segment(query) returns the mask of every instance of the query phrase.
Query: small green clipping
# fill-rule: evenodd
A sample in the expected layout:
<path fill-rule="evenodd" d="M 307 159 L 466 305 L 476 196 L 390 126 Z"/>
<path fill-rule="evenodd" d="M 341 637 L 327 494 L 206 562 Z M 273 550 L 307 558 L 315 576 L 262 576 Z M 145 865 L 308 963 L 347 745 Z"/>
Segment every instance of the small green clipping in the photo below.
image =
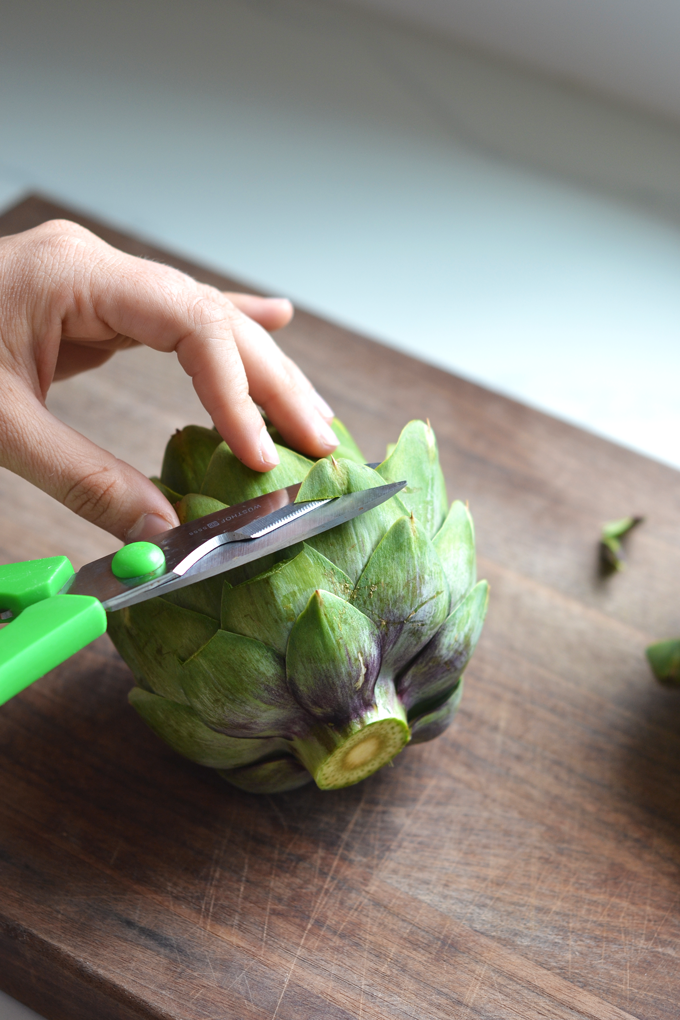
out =
<path fill-rule="evenodd" d="M 600 541 L 600 555 L 602 567 L 607 571 L 620 571 L 625 569 L 625 559 L 621 541 L 633 528 L 644 521 L 644 517 L 632 516 L 605 523 L 603 526 Z"/>
<path fill-rule="evenodd" d="M 659 681 L 671 685 L 680 685 L 680 639 L 664 641 L 648 646 L 646 650 L 647 658 L 654 674 Z"/>
<path fill-rule="evenodd" d="M 112 574 L 122 580 L 135 578 L 145 575 L 158 572 L 165 567 L 165 556 L 161 548 L 153 543 L 141 541 L 131 543 L 124 546 L 114 555 L 111 566 Z"/>

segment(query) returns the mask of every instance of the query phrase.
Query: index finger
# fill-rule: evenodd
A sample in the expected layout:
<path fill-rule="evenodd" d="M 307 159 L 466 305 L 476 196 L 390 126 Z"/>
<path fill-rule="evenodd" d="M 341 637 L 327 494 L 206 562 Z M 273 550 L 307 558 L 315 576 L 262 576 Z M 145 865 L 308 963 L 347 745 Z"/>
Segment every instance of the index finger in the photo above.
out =
<path fill-rule="evenodd" d="M 156 350 L 176 353 L 215 425 L 234 452 L 249 467 L 262 471 L 274 467 L 279 458 L 251 394 L 251 385 L 239 348 L 261 344 L 264 357 L 258 360 L 257 389 L 266 388 L 272 406 L 285 408 L 285 420 L 274 421 L 285 435 L 295 435 L 300 451 L 314 457 L 326 456 L 338 443 L 318 409 L 318 398 L 311 386 L 296 386 L 294 403 L 287 399 L 290 377 L 285 357 L 265 332 L 238 310 L 224 293 L 199 283 L 175 269 L 121 253 L 101 242 L 98 256 L 83 275 L 79 297 L 64 315 L 64 332 L 70 336 L 95 336 L 96 324 L 132 338 Z"/>

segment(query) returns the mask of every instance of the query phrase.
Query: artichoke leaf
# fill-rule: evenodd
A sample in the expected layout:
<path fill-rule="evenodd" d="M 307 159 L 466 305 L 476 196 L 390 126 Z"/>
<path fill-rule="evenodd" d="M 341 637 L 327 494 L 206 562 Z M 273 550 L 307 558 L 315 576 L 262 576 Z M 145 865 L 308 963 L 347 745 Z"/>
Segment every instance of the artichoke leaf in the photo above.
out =
<path fill-rule="evenodd" d="M 355 583 L 379 542 L 395 520 L 406 514 L 406 509 L 397 497 L 393 496 L 387 501 L 356 518 L 307 540 L 307 545 L 311 546 L 340 568 Z M 346 460 L 335 461 L 323 459 L 317 462 L 304 480 L 297 499 L 308 500 L 328 498 L 383 485 L 384 481 L 374 470 L 365 465 L 354 464 Z"/>
<path fill-rule="evenodd" d="M 287 688 L 284 660 L 271 648 L 258 641 L 219 629 L 212 639 L 195 655 L 180 665 L 181 683 L 190 704 L 200 718 L 210 727 L 232 736 L 264 737 L 273 736 L 289 737 L 302 732 L 311 724 Z"/>
<path fill-rule="evenodd" d="M 438 555 L 417 519 L 413 516 L 397 519 L 375 550 L 360 578 L 352 597 L 353 604 L 375 622 L 380 630 L 384 675 L 392 675 L 416 655 L 434 634 L 446 617 L 449 605 L 449 589 Z"/>
<path fill-rule="evenodd" d="M 419 701 L 439 697 L 459 679 L 474 651 L 482 629 L 488 605 L 488 583 L 481 580 L 447 618 L 437 632 L 396 680 L 396 687 L 401 701 L 408 710 Z"/>
<path fill-rule="evenodd" d="M 306 540 L 306 544 L 311 546 L 340 568 L 356 584 L 371 556 L 386 533 L 396 520 L 404 517 L 405 509 L 396 496 L 392 497 L 384 503 L 349 521 Z"/>
<path fill-rule="evenodd" d="M 411 743 L 416 744 L 429 741 L 441 735 L 450 724 L 458 709 L 462 698 L 464 682 L 462 676 L 452 692 L 436 705 L 430 706 L 419 715 L 409 720 L 411 731 Z"/>
<path fill-rule="evenodd" d="M 318 720 L 340 727 L 361 716 L 365 709 L 373 703 L 374 686 L 380 670 L 380 646 L 377 628 L 366 616 L 349 603 L 329 592 L 318 590 L 313 593 L 292 629 L 289 637 L 286 664 L 289 687 L 299 704 Z"/>
<path fill-rule="evenodd" d="M 219 626 L 217 621 L 199 613 L 172 604 L 164 598 L 154 598 L 109 614 L 109 633 L 115 645 L 124 655 L 127 648 L 126 639 L 134 644 L 136 662 L 145 682 L 155 693 L 178 703 L 188 703 L 180 679 L 181 660 L 189 658 L 212 638 Z M 126 635 L 121 641 L 121 631 Z"/>
<path fill-rule="evenodd" d="M 179 518 L 180 524 L 185 524 L 223 509 L 228 509 L 227 504 L 208 496 L 199 493 L 191 492 L 184 495 L 175 506 Z"/>
<path fill-rule="evenodd" d="M 646 655 L 651 668 L 656 678 L 661 682 L 672 686 L 680 684 L 680 639 L 672 639 L 652 644 L 646 648 Z"/>
<path fill-rule="evenodd" d="M 376 471 L 364 464 L 358 464 L 346 459 L 337 459 L 332 455 L 331 458 L 318 460 L 305 477 L 295 501 L 299 502 L 331 498 L 383 485 L 384 481 Z"/>
<path fill-rule="evenodd" d="M 222 441 L 220 435 L 213 429 L 195 425 L 190 425 L 175 432 L 166 446 L 160 480 L 164 486 L 182 495 L 191 492 L 200 492 L 204 476 L 214 450 Z"/>
<path fill-rule="evenodd" d="M 440 466 L 435 435 L 429 423 L 416 420 L 408 423 L 402 431 L 395 447 L 378 467 L 377 472 L 387 482 L 407 481 L 407 486 L 400 494 L 400 499 L 409 512 L 415 515 L 428 537 L 434 536 L 441 526 L 447 511 L 447 501 L 445 480 Z"/>
<path fill-rule="evenodd" d="M 136 641 L 126 625 L 123 609 L 107 613 L 107 632 L 113 644 L 130 669 L 136 682 L 140 687 L 149 688 L 150 684 L 146 679 L 140 653 Z M 186 699 L 178 685 L 178 700 L 186 703 Z"/>
<path fill-rule="evenodd" d="M 224 575 L 220 574 L 166 593 L 159 597 L 169 603 L 184 608 L 211 618 L 219 624 L 220 619 L 222 595 L 225 584 Z"/>
<path fill-rule="evenodd" d="M 244 768 L 228 770 L 218 770 L 221 777 L 234 786 L 247 792 L 261 794 L 270 794 L 286 792 L 296 789 L 312 781 L 310 773 L 293 756 L 280 756 L 280 757 Z"/>
<path fill-rule="evenodd" d="M 223 629 L 259 640 L 285 655 L 290 632 L 296 620 L 307 604 L 313 592 L 320 587 L 346 600 L 350 597 L 353 586 L 348 576 L 312 547 L 305 545 L 300 553 L 292 559 L 281 563 L 250 581 L 234 587 L 225 587 L 222 599 L 221 625 Z"/>
<path fill-rule="evenodd" d="M 433 543 L 442 563 L 448 581 L 451 594 L 451 610 L 474 586 L 476 579 L 475 538 L 472 518 L 466 505 L 459 501 L 454 501 L 442 526 L 433 539 Z"/>
<path fill-rule="evenodd" d="M 133 688 L 127 697 L 130 703 L 153 731 L 178 753 L 199 764 L 218 769 L 230 769 L 248 765 L 261 759 L 287 750 L 287 743 L 279 738 L 252 739 L 231 737 L 214 731 L 206 726 L 189 706 L 176 704 L 139 688 Z"/>
<path fill-rule="evenodd" d="M 149 480 L 154 484 L 170 503 L 174 505 L 182 498 L 180 494 L 171 489 L 162 483 L 159 477 L 151 476 Z"/>
<path fill-rule="evenodd" d="M 296 554 L 300 550 L 296 548 L 293 554 L 289 549 L 266 555 L 257 560 L 246 563 L 233 568 L 220 575 L 230 587 L 235 587 L 260 575 L 270 570 L 280 561 Z"/>
<path fill-rule="evenodd" d="M 302 480 L 313 466 L 313 462 L 283 446 L 276 447 L 281 462 L 270 471 L 264 472 L 255 471 L 245 465 L 235 456 L 226 443 L 222 442 L 215 448 L 200 488 L 200 492 L 231 506 L 286 487 Z"/>

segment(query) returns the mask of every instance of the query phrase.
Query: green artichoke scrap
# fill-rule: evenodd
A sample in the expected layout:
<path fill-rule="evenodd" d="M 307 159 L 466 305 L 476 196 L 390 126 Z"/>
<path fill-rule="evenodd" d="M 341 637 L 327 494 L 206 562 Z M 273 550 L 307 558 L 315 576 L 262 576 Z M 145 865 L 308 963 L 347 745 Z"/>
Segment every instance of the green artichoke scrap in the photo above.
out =
<path fill-rule="evenodd" d="M 109 634 L 137 680 L 128 699 L 147 724 L 175 750 L 197 763 L 216 769 L 227 781 L 246 791 L 265 793 L 288 791 L 314 780 L 321 789 L 336 789 L 357 783 L 386 764 L 407 745 L 432 740 L 447 728 L 461 701 L 464 671 L 479 638 L 488 602 L 488 583 L 476 580 L 473 520 L 460 500 L 449 508 L 433 430 L 422 421 L 411 421 L 376 470 L 371 469 L 343 424 L 333 422 L 340 444 L 333 457 L 313 462 L 287 447 L 272 428 L 281 463 L 265 475 L 244 467 L 214 430 L 188 425 L 169 440 L 158 485 L 175 505 L 182 523 L 303 480 L 297 500 L 327 498 L 407 478 L 409 484 L 399 495 L 359 517 L 282 552 L 109 615 Z"/>
<path fill-rule="evenodd" d="M 660 682 L 669 686 L 680 687 L 680 639 L 672 639 L 653 644 L 647 647 L 646 655 L 653 673 Z"/>

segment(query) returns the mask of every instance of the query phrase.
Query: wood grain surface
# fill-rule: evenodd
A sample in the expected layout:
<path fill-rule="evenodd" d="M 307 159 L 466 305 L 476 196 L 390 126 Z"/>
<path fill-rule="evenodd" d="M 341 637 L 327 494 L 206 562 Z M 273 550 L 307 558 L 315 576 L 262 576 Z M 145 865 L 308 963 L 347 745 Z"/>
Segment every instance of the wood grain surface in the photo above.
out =
<path fill-rule="evenodd" d="M 443 738 L 404 751 L 390 767 L 360 785 L 333 794 L 309 788 L 277 797 L 251 797 L 170 752 L 125 703 L 132 677 L 105 636 L 0 710 L 0 987 L 54 1020 L 156 1018 L 262 1020 L 473 1020 L 577 1020 L 677 1020 L 680 1012 L 680 695 L 655 685 L 642 655 L 648 641 L 680 634 L 680 473 L 300 311 L 279 339 L 353 430 L 369 459 L 378 459 L 408 419 L 429 416 L 437 432 L 450 497 L 469 499 L 478 531 L 479 573 L 491 580 L 491 609 L 457 719 Z M 57 414 L 147 473 L 157 471 L 166 438 L 175 427 L 207 420 L 173 357 L 136 349 L 119 355 L 96 372 L 55 386 L 49 404 Z M 117 544 L 5 471 L 0 478 L 2 561 L 65 553 L 78 565 Z M 20 231 L 56 215 L 77 219 L 120 248 L 171 263 L 223 288 L 235 283 L 33 197 L 0 218 L 0 233 Z M 596 543 L 601 521 L 640 512 L 647 520 L 631 537 L 629 570 L 604 581 L 596 573 Z"/>

